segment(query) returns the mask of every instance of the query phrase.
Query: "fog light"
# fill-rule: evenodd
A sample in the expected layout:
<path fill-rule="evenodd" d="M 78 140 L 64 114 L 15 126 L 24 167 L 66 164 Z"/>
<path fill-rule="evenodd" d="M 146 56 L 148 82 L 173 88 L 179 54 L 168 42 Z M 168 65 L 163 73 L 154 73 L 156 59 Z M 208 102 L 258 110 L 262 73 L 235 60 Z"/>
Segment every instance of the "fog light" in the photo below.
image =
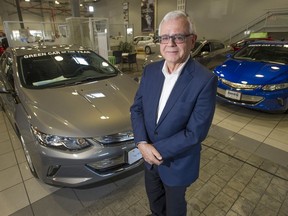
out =
<path fill-rule="evenodd" d="M 54 176 L 60 168 L 62 166 L 58 165 L 51 165 L 53 166 L 49 166 L 47 173 L 47 176 L 50 177 Z"/>
<path fill-rule="evenodd" d="M 93 167 L 95 169 L 102 170 L 100 169 L 105 169 L 111 167 L 118 166 L 116 165 L 123 164 L 125 162 L 124 157 L 122 154 L 121 156 L 117 157 L 104 159 L 100 161 L 98 161 L 94 163 L 88 164 L 88 166 Z"/>

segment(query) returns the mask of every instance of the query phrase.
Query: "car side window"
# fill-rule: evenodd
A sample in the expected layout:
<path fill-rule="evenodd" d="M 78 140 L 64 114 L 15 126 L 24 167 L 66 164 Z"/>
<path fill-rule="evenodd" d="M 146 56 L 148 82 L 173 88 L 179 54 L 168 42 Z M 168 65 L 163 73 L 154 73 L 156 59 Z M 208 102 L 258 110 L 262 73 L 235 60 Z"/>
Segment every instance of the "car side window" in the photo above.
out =
<path fill-rule="evenodd" d="M 150 37 L 146 37 L 142 40 L 147 41 L 151 40 L 150 39 Z"/>
<path fill-rule="evenodd" d="M 14 90 L 14 80 L 13 73 L 12 62 L 12 58 L 7 54 L 1 58 L 1 67 L 3 78 L 4 83 L 7 89 L 10 90 Z"/>
<path fill-rule="evenodd" d="M 201 50 L 201 54 L 203 52 L 210 52 L 211 51 L 210 48 L 210 44 L 208 43 L 204 45 Z"/>
<path fill-rule="evenodd" d="M 139 41 L 142 41 L 143 39 L 143 37 L 138 37 L 134 38 L 134 44 L 137 45 Z"/>
<path fill-rule="evenodd" d="M 221 49 L 225 48 L 225 45 L 221 43 L 217 42 L 213 42 L 212 44 L 211 42 L 212 47 L 212 51 Z"/>
<path fill-rule="evenodd" d="M 8 54 L 4 53 L 1 58 L 0 64 L 1 68 L 1 70 L 5 68 L 6 63 L 7 59 L 7 55 Z"/>
<path fill-rule="evenodd" d="M 7 80 L 9 85 L 9 89 L 14 89 L 12 90 L 16 89 L 14 87 L 14 83 L 13 70 L 12 66 L 8 66 L 7 70 L 6 77 Z"/>

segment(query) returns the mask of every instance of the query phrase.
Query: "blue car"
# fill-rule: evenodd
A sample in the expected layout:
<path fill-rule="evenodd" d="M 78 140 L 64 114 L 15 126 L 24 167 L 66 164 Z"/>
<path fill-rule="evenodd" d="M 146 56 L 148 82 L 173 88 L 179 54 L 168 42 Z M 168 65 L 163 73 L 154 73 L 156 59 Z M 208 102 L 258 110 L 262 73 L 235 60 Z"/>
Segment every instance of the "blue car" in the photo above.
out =
<path fill-rule="evenodd" d="M 268 112 L 287 112 L 288 108 L 288 41 L 259 41 L 247 45 L 231 56 L 221 65 L 215 68 L 213 72 L 218 76 L 218 82 L 217 97 L 221 100 L 241 106 Z"/>

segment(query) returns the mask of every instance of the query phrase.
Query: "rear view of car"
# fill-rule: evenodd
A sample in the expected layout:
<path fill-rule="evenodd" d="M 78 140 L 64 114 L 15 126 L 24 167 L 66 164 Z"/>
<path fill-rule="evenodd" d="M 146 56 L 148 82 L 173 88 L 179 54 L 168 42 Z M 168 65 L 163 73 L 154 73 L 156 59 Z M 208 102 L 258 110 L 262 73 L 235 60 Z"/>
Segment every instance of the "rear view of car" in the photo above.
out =
<path fill-rule="evenodd" d="M 131 128 L 129 109 L 133 101 L 138 85 L 134 80 L 119 71 L 107 61 L 92 51 L 78 46 L 37 46 L 35 47 L 8 48 L 0 59 L 0 99 L 1 105 L 21 141 L 27 161 L 32 174 L 46 183 L 61 186 L 76 187 L 94 183 L 138 167 L 142 162 L 141 155 L 135 145 Z"/>
<path fill-rule="evenodd" d="M 194 49 L 192 51 L 191 56 L 194 58 L 209 69 L 212 70 L 217 66 L 224 62 L 226 60 L 226 56 L 229 51 L 231 51 L 231 48 L 225 45 L 225 44 L 218 40 L 214 40 L 210 39 L 212 40 L 202 40 L 196 41 Z"/>
<path fill-rule="evenodd" d="M 220 66 L 215 68 L 214 72 L 218 77 L 218 85 L 217 94 L 219 99 L 235 104 L 249 108 L 271 112 L 286 112 L 288 109 L 288 41 L 259 41 L 250 44 L 240 50 Z"/>

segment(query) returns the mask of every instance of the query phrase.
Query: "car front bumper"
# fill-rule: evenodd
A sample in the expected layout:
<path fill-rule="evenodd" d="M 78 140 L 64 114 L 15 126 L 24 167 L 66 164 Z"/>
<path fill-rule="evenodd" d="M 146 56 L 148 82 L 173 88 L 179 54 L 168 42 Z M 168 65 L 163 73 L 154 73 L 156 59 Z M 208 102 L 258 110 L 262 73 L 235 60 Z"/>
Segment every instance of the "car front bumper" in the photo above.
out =
<path fill-rule="evenodd" d="M 241 92 L 235 89 L 229 89 L 221 86 L 217 88 L 217 95 L 218 99 L 223 100 L 230 103 L 249 108 L 259 110 L 270 112 L 284 112 L 288 110 L 288 91 L 282 91 L 280 95 L 278 90 L 278 92 L 268 92 L 260 91 L 256 92 L 252 91 L 241 91 Z M 229 97 L 229 92 L 233 92 L 232 93 Z M 236 94 L 239 93 L 239 96 Z M 235 93 L 235 95 L 232 94 Z"/>
<path fill-rule="evenodd" d="M 143 163 L 142 158 L 135 161 L 128 161 L 128 153 L 132 150 L 136 149 L 134 142 L 127 144 L 127 141 L 125 144 L 105 147 L 94 146 L 85 150 L 85 149 L 80 152 L 63 152 L 40 145 L 38 143 L 34 144 L 39 148 L 34 153 L 32 159 L 39 179 L 45 183 L 57 186 L 74 187 L 79 187 L 89 185 L 118 175 L 137 168 Z"/>

